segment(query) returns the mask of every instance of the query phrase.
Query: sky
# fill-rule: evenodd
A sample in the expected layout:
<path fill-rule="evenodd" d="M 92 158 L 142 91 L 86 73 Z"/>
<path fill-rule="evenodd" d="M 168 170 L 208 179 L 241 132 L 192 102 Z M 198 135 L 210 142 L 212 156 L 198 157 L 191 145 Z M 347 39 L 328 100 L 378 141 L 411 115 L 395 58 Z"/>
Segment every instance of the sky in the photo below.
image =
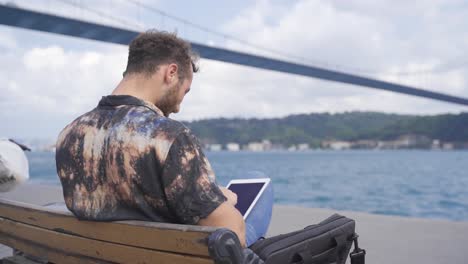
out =
<path fill-rule="evenodd" d="M 194 42 L 329 68 L 468 98 L 468 57 L 466 51 L 468 44 L 468 1 L 446 0 L 416 1 L 364 0 L 242 0 L 237 1 L 113 0 L 92 1 L 88 0 L 38 0 L 34 1 L 7 1 L 21 7 L 141 31 L 152 28 L 176 32 L 182 37 Z M 55 138 L 64 126 L 80 115 L 94 108 L 102 96 L 110 94 L 120 80 L 126 65 L 127 47 L 3 26 L 0 26 L 0 137 L 27 138 Z M 466 112 L 468 107 L 377 90 L 201 59 L 200 63 L 201 71 L 195 75 L 191 90 L 183 102 L 181 112 L 170 117 L 179 120 L 192 120 L 221 117 L 263 118 L 287 116 L 291 114 L 319 112 L 371 111 L 419 115 Z M 137 4 L 148 5 L 171 15 L 220 33 L 225 36 L 209 33 L 143 8 Z"/>

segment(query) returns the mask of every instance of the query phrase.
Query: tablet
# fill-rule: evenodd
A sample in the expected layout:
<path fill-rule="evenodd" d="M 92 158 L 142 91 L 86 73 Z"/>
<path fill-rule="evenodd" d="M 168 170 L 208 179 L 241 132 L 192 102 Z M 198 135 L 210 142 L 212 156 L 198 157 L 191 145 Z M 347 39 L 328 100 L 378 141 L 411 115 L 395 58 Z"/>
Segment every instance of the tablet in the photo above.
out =
<path fill-rule="evenodd" d="M 245 220 L 256 203 L 270 182 L 270 178 L 259 178 L 257 179 L 241 179 L 231 180 L 228 184 L 226 188 L 237 194 L 237 203 L 235 207 L 239 210 Z"/>

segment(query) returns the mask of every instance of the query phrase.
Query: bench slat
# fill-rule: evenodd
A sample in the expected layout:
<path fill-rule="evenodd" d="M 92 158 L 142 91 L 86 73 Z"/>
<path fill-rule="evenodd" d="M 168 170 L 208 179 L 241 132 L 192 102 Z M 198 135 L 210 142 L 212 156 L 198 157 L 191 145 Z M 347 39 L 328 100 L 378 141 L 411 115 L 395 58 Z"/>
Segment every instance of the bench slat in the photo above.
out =
<path fill-rule="evenodd" d="M 197 264 L 204 264 L 213 263 L 212 260 L 195 256 L 177 254 L 128 246 L 117 244 L 70 235 L 29 225 L 12 221 L 4 218 L 0 218 L 0 237 L 9 237 L 35 244 L 43 248 L 50 249 L 44 251 L 53 251 L 66 252 L 66 254 L 76 258 L 93 259 L 122 263 L 141 263 L 182 264 L 186 263 Z M 17 248 L 17 246 L 4 243 L 9 246 Z M 37 256 L 34 252 L 25 252 Z"/>
<path fill-rule="evenodd" d="M 43 258 L 53 263 L 81 264 L 83 263 L 92 264 L 109 264 L 110 262 L 101 261 L 90 258 L 81 258 L 69 255 L 64 252 L 57 251 L 29 241 L 24 240 L 9 236 L 5 234 L 1 233 L 0 236 L 0 243 L 14 247 L 19 250 L 33 256 Z"/>
<path fill-rule="evenodd" d="M 208 257 L 209 255 L 207 248 L 205 239 L 208 235 L 216 230 L 216 228 L 208 227 L 137 221 L 103 222 L 81 221 L 77 219 L 69 212 L 58 212 L 34 205 L 11 201 L 0 198 L 0 217 L 50 230 L 77 235 L 87 238 L 143 248 Z"/>

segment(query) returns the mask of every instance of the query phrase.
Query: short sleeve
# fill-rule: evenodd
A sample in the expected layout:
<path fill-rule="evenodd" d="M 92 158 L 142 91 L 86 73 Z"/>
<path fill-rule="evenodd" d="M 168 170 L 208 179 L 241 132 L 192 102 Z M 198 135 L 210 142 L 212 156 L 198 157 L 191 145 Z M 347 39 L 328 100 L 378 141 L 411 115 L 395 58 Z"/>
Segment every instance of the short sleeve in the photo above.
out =
<path fill-rule="evenodd" d="M 209 162 L 205 156 L 198 141 L 188 129 L 186 129 L 179 134 L 171 146 L 165 161 L 163 169 L 162 180 L 169 209 L 175 216 L 179 223 L 186 224 L 196 224 L 200 219 L 205 218 L 221 204 L 226 201 L 226 197 L 222 193 L 216 182 L 214 173 Z"/>

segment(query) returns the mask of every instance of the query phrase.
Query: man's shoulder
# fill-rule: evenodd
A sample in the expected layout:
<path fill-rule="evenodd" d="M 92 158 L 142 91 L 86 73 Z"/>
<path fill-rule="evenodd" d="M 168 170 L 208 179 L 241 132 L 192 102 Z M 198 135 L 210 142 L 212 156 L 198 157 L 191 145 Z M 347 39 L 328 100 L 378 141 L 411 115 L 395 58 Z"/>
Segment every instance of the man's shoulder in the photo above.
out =
<path fill-rule="evenodd" d="M 145 145 L 153 145 L 161 150 L 165 149 L 169 149 L 176 139 L 180 137 L 186 137 L 194 138 L 189 128 L 181 122 L 164 116 L 145 107 L 128 105 L 115 109 L 115 113 L 109 114 L 98 107 L 78 117 L 64 128 L 58 136 L 56 145 L 59 147 L 68 139 L 79 140 L 83 139 L 87 136 L 92 137 L 99 135 L 105 137 L 120 138 L 129 145 L 144 142 Z"/>
<path fill-rule="evenodd" d="M 189 128 L 181 122 L 165 117 L 161 117 L 157 119 L 159 120 L 155 120 L 154 124 L 156 124 L 152 130 L 152 134 L 151 138 L 155 140 L 156 145 L 160 147 L 162 145 L 166 145 L 168 151 L 175 142 L 188 142 L 186 141 L 189 137 L 190 139 L 195 138 Z"/>
<path fill-rule="evenodd" d="M 146 105 L 124 105 L 125 110 L 122 109 L 125 114 L 121 113 L 119 118 L 117 122 L 123 124 L 127 125 L 128 129 L 133 130 L 137 133 L 145 133 L 152 132 L 152 136 L 157 136 L 157 134 L 164 134 L 169 135 L 172 137 L 189 130 L 183 123 L 165 116 L 157 108 Z M 120 125 L 119 123 L 114 125 Z"/>
<path fill-rule="evenodd" d="M 81 115 L 65 126 L 61 131 L 58 136 L 56 144 L 59 145 L 63 140 L 65 136 L 66 136 L 76 129 L 77 126 L 79 126 L 83 118 L 89 119 L 89 115 L 93 113 L 96 110 L 94 109 L 90 111 Z"/>
<path fill-rule="evenodd" d="M 163 116 L 159 116 L 152 122 L 154 122 L 155 128 L 157 128 L 164 131 L 171 132 L 175 134 L 179 134 L 189 130 L 182 122 Z"/>

